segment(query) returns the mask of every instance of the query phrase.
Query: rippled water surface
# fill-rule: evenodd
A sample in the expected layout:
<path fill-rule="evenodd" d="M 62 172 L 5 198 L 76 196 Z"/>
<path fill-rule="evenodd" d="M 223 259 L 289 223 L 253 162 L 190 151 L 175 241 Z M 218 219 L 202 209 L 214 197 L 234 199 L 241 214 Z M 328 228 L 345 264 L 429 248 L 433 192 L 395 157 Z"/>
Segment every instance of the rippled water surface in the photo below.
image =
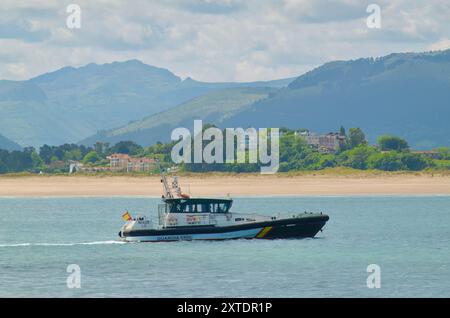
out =
<path fill-rule="evenodd" d="M 235 297 L 360 297 L 421 296 L 450 297 L 450 197 L 445 196 L 429 197 L 282 197 L 236 198 L 232 210 L 268 214 L 283 212 L 324 211 L 331 217 L 323 232 L 314 239 L 292 240 L 244 240 L 213 242 L 142 243 L 126 244 L 117 241 L 117 234 L 122 224 L 121 214 L 126 208 L 132 213 L 148 213 L 156 208 L 158 198 L 0 198 L 0 297 L 22 297 L 26 296 L 49 297 Z M 66 281 L 69 274 L 65 271 L 70 263 L 81 267 L 81 289 L 67 289 Z M 381 289 L 367 289 L 366 281 L 369 274 L 366 270 L 369 264 L 378 264 L 381 269 Z"/>

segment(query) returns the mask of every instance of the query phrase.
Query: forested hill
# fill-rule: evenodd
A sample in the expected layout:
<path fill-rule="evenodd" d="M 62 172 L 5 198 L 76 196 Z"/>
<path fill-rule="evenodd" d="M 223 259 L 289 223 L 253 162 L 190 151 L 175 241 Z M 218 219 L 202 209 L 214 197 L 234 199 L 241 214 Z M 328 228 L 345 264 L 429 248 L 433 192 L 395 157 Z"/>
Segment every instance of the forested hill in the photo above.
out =
<path fill-rule="evenodd" d="M 21 147 L 16 143 L 1 135 L 0 136 L 0 149 L 5 150 L 11 151 L 12 150 L 21 150 Z"/>
<path fill-rule="evenodd" d="M 286 88 L 282 89 L 268 98 L 257 102 L 243 112 L 230 118 L 222 124 L 232 127 L 238 126 L 273 127 L 302 127 L 319 132 L 328 132 L 342 125 L 349 127 L 361 127 L 365 132 L 370 142 L 374 142 L 377 135 L 385 133 L 397 135 L 408 140 L 413 147 L 424 149 L 450 145 L 450 49 L 442 52 L 393 54 L 376 59 L 368 58 L 349 61 L 341 61 L 328 63 L 299 77 Z"/>

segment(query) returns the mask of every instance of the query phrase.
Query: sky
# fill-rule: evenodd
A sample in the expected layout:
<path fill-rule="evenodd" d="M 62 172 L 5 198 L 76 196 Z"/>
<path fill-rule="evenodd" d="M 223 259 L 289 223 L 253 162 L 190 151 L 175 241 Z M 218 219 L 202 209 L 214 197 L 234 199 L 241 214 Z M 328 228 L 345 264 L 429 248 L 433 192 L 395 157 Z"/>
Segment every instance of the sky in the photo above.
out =
<path fill-rule="evenodd" d="M 138 59 L 148 64 L 168 69 L 180 77 L 189 77 L 204 81 L 244 81 L 267 80 L 298 76 L 328 61 L 381 56 L 396 52 L 418 52 L 450 48 L 450 0 L 285 0 L 110 0 L 0 0 L 0 79 L 23 80 L 67 66 L 80 66 L 94 62 L 100 64 L 133 59 Z M 81 28 L 69 28 L 67 24 L 67 7 L 71 4 L 76 4 L 80 7 Z M 373 12 L 366 11 L 369 4 L 377 4 L 380 9 L 380 28 L 368 28 L 367 19 Z"/>

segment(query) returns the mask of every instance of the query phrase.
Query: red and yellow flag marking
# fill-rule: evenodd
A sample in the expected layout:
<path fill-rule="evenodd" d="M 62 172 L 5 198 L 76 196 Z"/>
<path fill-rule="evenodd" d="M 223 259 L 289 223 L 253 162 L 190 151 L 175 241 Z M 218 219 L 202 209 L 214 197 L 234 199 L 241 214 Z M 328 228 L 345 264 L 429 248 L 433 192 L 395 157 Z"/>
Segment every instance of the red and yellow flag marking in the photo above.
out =
<path fill-rule="evenodd" d="M 126 211 L 126 212 L 122 214 L 122 219 L 125 221 L 130 221 L 132 218 L 128 211 Z"/>

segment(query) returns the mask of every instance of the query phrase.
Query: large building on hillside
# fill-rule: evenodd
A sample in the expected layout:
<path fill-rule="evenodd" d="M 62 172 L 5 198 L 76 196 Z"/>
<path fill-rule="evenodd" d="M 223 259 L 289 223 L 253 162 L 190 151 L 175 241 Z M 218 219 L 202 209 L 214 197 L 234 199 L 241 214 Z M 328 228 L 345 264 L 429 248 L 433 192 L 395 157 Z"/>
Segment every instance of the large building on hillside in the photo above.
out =
<path fill-rule="evenodd" d="M 335 133 L 331 132 L 327 134 L 323 135 L 319 135 L 306 131 L 298 134 L 303 137 L 307 144 L 318 149 L 322 153 L 336 153 L 341 145 L 345 142 L 345 136 L 340 135 L 339 133 Z"/>

